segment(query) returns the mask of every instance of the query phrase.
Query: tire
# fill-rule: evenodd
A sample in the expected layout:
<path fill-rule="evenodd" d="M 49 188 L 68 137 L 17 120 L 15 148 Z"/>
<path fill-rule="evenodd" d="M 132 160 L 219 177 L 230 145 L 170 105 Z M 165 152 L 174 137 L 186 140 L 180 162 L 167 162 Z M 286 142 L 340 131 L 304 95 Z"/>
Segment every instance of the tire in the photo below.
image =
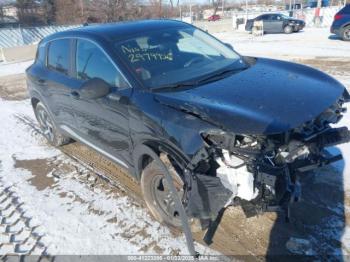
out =
<path fill-rule="evenodd" d="M 342 40 L 346 41 L 350 41 L 350 25 L 345 27 L 341 30 L 341 36 Z"/>
<path fill-rule="evenodd" d="M 176 211 L 175 204 L 171 196 L 170 188 L 168 188 L 165 176 L 163 173 L 161 168 L 157 165 L 155 161 L 152 161 L 145 167 L 142 173 L 141 180 L 141 187 L 144 199 L 148 208 L 152 214 L 154 218 L 160 222 L 172 227 L 179 228 L 182 226 L 180 216 L 178 211 Z M 175 186 L 181 199 L 183 195 L 183 182 L 181 178 L 173 171 L 170 168 L 169 171 L 172 175 Z"/>
<path fill-rule="evenodd" d="M 44 105 L 40 102 L 35 106 L 34 110 L 36 118 L 39 123 L 41 129 L 44 136 L 50 144 L 56 147 L 58 147 L 69 143 L 71 139 L 61 134 L 56 127 L 53 120 L 52 119 Z"/>
<path fill-rule="evenodd" d="M 293 28 L 289 25 L 286 25 L 283 30 L 285 34 L 289 34 L 293 32 Z"/>

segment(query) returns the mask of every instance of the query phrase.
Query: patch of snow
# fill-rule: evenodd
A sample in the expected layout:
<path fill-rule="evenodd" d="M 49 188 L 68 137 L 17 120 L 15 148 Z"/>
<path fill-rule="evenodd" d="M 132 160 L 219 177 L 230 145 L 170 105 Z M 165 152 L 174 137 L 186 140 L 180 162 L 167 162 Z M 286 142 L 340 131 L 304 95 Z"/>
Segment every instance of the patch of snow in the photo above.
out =
<path fill-rule="evenodd" d="M 0 63 L 0 77 L 10 75 L 20 74 L 25 73 L 25 71 L 33 62 L 31 59 L 30 61 L 18 62 L 4 63 Z"/>
<path fill-rule="evenodd" d="M 350 47 L 348 43 L 339 39 L 334 39 L 331 35 L 328 28 L 305 28 L 304 30 L 298 33 L 288 34 L 267 34 L 259 37 L 255 37 L 247 32 L 232 32 L 214 33 L 215 36 L 224 42 L 230 43 L 241 55 L 252 56 L 278 58 L 304 58 L 329 57 L 350 58 Z"/>

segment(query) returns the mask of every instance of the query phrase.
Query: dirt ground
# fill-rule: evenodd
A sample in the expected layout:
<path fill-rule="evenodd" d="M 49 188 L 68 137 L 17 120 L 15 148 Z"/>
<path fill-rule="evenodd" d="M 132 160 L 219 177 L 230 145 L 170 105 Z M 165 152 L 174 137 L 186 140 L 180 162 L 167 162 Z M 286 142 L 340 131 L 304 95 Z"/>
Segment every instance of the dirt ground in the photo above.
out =
<path fill-rule="evenodd" d="M 28 97 L 27 93 L 26 86 L 25 74 L 18 74 L 14 75 L 4 76 L 0 77 L 0 97 L 5 99 L 8 100 L 20 100 L 24 99 Z"/>
<path fill-rule="evenodd" d="M 303 191 L 302 200 L 291 208 L 291 221 L 287 224 L 283 214 L 267 213 L 247 219 L 240 207 L 232 207 L 226 210 L 221 224 L 214 238 L 214 242 L 211 247 L 227 255 L 282 255 L 289 254 L 286 245 L 291 236 L 295 238 L 308 238 L 310 243 L 303 247 L 306 251 L 312 245 L 312 251 L 321 256 L 325 256 L 331 252 L 339 252 L 342 248 L 341 237 L 346 227 L 349 223 L 349 215 L 344 206 L 350 204 L 349 196 L 343 190 L 342 174 L 328 167 L 317 173 L 310 173 L 301 179 Z M 124 170 L 92 150 L 78 143 L 72 143 L 61 148 L 62 152 L 91 170 L 85 176 L 85 182 L 98 186 L 105 190 L 114 191 L 118 194 L 127 194 L 135 198 L 135 205 L 144 206 L 138 184 L 126 174 Z M 29 182 L 39 190 L 56 186 L 54 177 L 59 178 L 59 173 L 66 169 L 76 168 L 54 159 L 20 160 L 14 158 L 17 168 L 30 170 L 34 176 Z M 0 77 L 0 98 L 7 100 L 22 100 L 27 98 L 24 74 Z M 298 59 L 294 61 L 315 67 L 334 76 L 350 77 L 350 65 L 348 61 L 329 57 L 331 58 L 319 58 L 304 60 Z M 331 182 L 323 183 L 322 177 L 335 172 L 337 173 Z M 36 123 L 32 123 L 27 119 L 18 119 L 35 129 Z M 204 232 L 195 234 L 196 240 L 200 242 L 203 236 Z M 336 221 L 336 225 L 329 223 L 332 219 Z M 155 242 L 152 249 L 157 249 Z M 173 234 L 180 234 L 174 230 Z M 327 186 L 327 193 L 324 192 Z"/>

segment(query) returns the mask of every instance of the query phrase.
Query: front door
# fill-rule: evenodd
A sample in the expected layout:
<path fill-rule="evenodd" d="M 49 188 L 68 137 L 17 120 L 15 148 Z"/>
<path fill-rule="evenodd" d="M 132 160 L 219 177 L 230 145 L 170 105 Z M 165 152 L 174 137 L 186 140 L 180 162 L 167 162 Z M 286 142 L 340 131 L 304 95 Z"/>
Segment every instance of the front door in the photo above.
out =
<path fill-rule="evenodd" d="M 77 39 L 75 44 L 76 48 L 75 55 L 75 85 L 81 88 L 83 83 L 93 78 L 99 78 L 108 83 L 111 87 L 111 93 L 105 97 L 94 99 L 87 99 L 81 96 L 78 89 L 75 97 L 76 119 L 79 129 L 79 136 L 81 136 L 82 141 L 94 148 L 126 168 L 131 166 L 130 154 L 131 142 L 129 134 L 129 122 L 128 103 L 132 90 L 130 86 L 117 68 L 102 48 L 95 43 L 89 40 Z"/>
<path fill-rule="evenodd" d="M 63 123 L 73 128 L 75 125 L 74 110 L 72 106 L 72 98 L 70 95 L 72 91 L 71 80 L 71 72 L 70 49 L 72 40 L 67 38 L 68 39 L 59 39 L 51 41 L 48 45 L 47 50 L 46 67 L 38 80 L 42 88 L 41 93 L 45 98 L 44 100 L 47 104 L 52 114 L 53 113 L 55 122 L 59 125 Z"/>

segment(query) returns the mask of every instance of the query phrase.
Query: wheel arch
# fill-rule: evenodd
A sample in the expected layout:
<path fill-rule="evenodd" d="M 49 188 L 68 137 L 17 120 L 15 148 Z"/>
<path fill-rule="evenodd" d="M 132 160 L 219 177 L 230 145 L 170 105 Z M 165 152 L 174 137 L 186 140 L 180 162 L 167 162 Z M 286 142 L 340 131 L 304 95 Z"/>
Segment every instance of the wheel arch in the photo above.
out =
<path fill-rule="evenodd" d="M 39 102 L 41 102 L 37 97 L 33 96 L 32 98 L 31 96 L 31 103 L 34 110 L 36 106 Z"/>
<path fill-rule="evenodd" d="M 139 181 L 141 178 L 142 170 L 146 167 L 148 163 L 154 159 L 155 157 L 160 158 L 160 153 L 164 153 L 168 154 L 170 158 L 176 162 L 179 166 L 184 167 L 190 161 L 188 156 L 187 156 L 172 146 L 166 143 L 161 141 L 149 140 L 135 147 L 132 154 L 134 165 L 135 171 L 135 176 Z"/>
<path fill-rule="evenodd" d="M 344 24 L 341 26 L 341 29 L 343 29 L 349 26 L 350 26 L 350 22 L 348 22 Z"/>

